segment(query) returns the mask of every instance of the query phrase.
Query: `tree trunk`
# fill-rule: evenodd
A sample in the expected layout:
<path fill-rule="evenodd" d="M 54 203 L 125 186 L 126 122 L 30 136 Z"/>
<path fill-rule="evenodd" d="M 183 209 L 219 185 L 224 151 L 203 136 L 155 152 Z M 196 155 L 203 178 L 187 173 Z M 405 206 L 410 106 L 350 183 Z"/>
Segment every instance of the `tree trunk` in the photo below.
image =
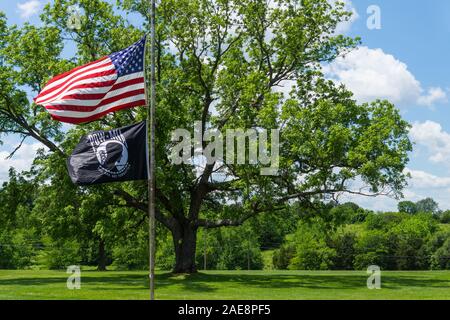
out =
<path fill-rule="evenodd" d="M 107 261 L 105 250 L 105 241 L 102 239 L 101 238 L 99 242 L 98 253 L 98 268 L 96 268 L 100 271 L 106 271 L 106 259 Z"/>
<path fill-rule="evenodd" d="M 193 227 L 188 221 L 183 224 L 178 226 L 172 230 L 172 234 L 174 243 L 176 261 L 174 266 L 173 273 L 196 273 L 197 269 L 195 263 L 196 247 L 197 227 Z"/>

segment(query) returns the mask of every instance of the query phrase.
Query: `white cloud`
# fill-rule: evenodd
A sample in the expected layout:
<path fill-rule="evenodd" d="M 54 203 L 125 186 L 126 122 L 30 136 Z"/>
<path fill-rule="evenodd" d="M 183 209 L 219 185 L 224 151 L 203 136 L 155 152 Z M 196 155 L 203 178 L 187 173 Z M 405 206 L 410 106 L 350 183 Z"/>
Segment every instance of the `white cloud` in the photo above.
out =
<path fill-rule="evenodd" d="M 34 159 L 38 149 L 43 148 L 43 145 L 39 143 L 28 144 L 24 143 L 21 148 L 17 151 L 11 159 L 6 159 L 10 155 L 10 151 L 0 151 L 0 183 L 8 180 L 9 175 L 8 173 L 10 168 L 13 167 L 18 172 L 29 170 Z"/>
<path fill-rule="evenodd" d="M 438 87 L 433 87 L 428 89 L 428 91 L 427 95 L 421 96 L 418 101 L 418 104 L 425 106 L 431 107 L 432 106 L 436 103 L 441 102 L 448 102 L 447 95 L 445 91 Z"/>
<path fill-rule="evenodd" d="M 17 7 L 20 14 L 21 18 L 26 19 L 27 19 L 34 15 L 38 13 L 41 7 L 41 4 L 39 0 L 30 0 L 25 2 L 17 4 Z"/>
<path fill-rule="evenodd" d="M 421 84 L 408 69 L 408 66 L 394 57 L 393 55 L 387 54 L 381 49 L 369 49 L 368 47 L 362 46 L 343 57 L 337 58 L 334 62 L 329 65 L 324 66 L 324 71 L 327 76 L 338 82 L 342 83 L 355 94 L 355 98 L 361 102 L 368 102 L 377 99 L 387 99 L 394 103 L 403 105 L 408 104 L 414 104 L 427 106 L 431 106 L 437 102 L 447 102 L 447 94 L 440 88 L 430 88 L 425 95 Z"/>
<path fill-rule="evenodd" d="M 440 189 L 444 188 L 446 189 L 450 188 L 450 177 L 441 177 L 419 170 L 406 169 L 405 172 L 410 173 L 411 177 L 409 184 L 409 188 L 418 189 L 427 189 L 425 190 L 434 189 Z"/>
<path fill-rule="evenodd" d="M 450 134 L 443 130 L 442 126 L 438 123 L 431 121 L 426 121 L 422 123 L 414 123 L 410 131 L 410 136 L 413 141 L 414 142 L 421 147 L 426 149 L 429 153 L 429 160 L 434 163 L 441 163 L 450 164 Z"/>

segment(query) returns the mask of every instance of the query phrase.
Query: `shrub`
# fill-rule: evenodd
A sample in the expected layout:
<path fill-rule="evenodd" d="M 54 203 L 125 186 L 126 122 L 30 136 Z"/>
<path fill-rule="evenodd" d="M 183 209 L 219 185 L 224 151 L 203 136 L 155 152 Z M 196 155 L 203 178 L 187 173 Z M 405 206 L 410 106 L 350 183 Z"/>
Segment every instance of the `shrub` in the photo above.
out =
<path fill-rule="evenodd" d="M 280 248 L 274 251 L 273 258 L 273 265 L 275 269 L 283 270 L 288 269 L 291 260 L 295 255 L 295 245 L 292 243 L 286 243 L 288 244 L 283 244 Z"/>
<path fill-rule="evenodd" d="M 421 270 L 429 268 L 429 260 L 427 256 L 426 244 L 436 229 L 436 223 L 432 215 L 420 213 L 402 220 L 398 225 L 391 228 L 390 235 L 394 240 L 395 246 L 393 249 L 393 254 L 396 258 L 396 269 L 401 270 Z"/>
<path fill-rule="evenodd" d="M 340 270 L 352 270 L 354 261 L 356 254 L 356 236 L 354 233 L 346 232 L 341 233 L 337 232 L 333 237 L 331 243 L 331 247 L 335 249 L 336 255 L 333 260 L 333 269 Z"/>
<path fill-rule="evenodd" d="M 167 271 L 172 270 L 175 264 L 175 257 L 173 241 L 171 234 L 167 232 L 158 243 L 156 250 L 156 254 L 155 265 L 162 270 L 166 270 Z M 146 252 L 147 250 L 146 257 L 146 265 L 148 265 L 148 245 L 146 245 Z"/>
<path fill-rule="evenodd" d="M 258 240 L 254 237 L 253 233 L 249 233 L 244 230 L 240 231 L 236 228 L 232 229 L 225 229 L 221 230 L 220 242 L 222 245 L 220 249 L 220 253 L 217 265 L 217 269 L 230 270 L 237 269 L 246 270 L 244 269 L 257 270 L 262 270 L 264 265 Z"/>
<path fill-rule="evenodd" d="M 319 244 L 318 246 L 309 247 L 301 245 L 302 246 L 297 247 L 297 253 L 293 258 L 288 268 L 292 270 L 329 270 L 333 265 L 333 260 L 336 254 L 335 250 Z"/>
<path fill-rule="evenodd" d="M 399 223 L 403 220 L 409 216 L 405 213 L 387 212 L 385 213 L 372 213 L 367 216 L 365 223 L 368 230 L 387 230 Z"/>
<path fill-rule="evenodd" d="M 142 229 L 140 229 L 136 235 L 123 239 L 117 241 L 112 250 L 113 264 L 117 269 L 124 270 L 148 270 L 149 262 L 149 248 L 147 232 Z M 156 253 L 157 258 L 155 261 L 155 266 L 159 268 L 162 267 L 158 264 L 164 260 L 159 257 L 160 253 L 159 251 L 161 246 L 159 242 L 158 243 Z"/>
<path fill-rule="evenodd" d="M 262 255 L 259 242 L 255 234 L 248 225 L 232 228 L 225 228 L 207 231 L 206 243 L 207 255 L 207 266 L 209 269 L 230 270 L 245 270 L 249 268 L 252 270 L 262 270 L 264 266 Z M 205 245 L 204 231 L 198 236 L 197 249 L 197 255 L 196 260 L 198 268 L 203 268 L 203 257 Z"/>
<path fill-rule="evenodd" d="M 249 221 L 253 233 L 257 235 L 261 247 L 265 249 L 272 249 L 278 247 L 283 241 L 285 235 L 294 232 L 299 218 L 292 210 L 283 210 L 276 213 L 264 213 Z"/>
<path fill-rule="evenodd" d="M 447 238 L 446 240 L 440 248 L 435 251 L 431 258 L 431 268 L 434 270 L 449 270 L 450 268 L 450 238 Z"/>
<path fill-rule="evenodd" d="M 81 257 L 79 253 L 80 249 L 79 245 L 76 241 L 72 240 L 62 241 L 52 241 L 48 238 L 43 238 L 44 248 L 42 252 L 43 262 L 45 267 L 49 269 L 64 269 L 71 265 L 79 265 L 81 261 Z"/>
<path fill-rule="evenodd" d="M 295 246 L 295 255 L 291 260 L 288 269 L 307 270 L 327 270 L 333 266 L 333 260 L 336 255 L 336 251 L 334 249 L 327 247 L 326 235 L 320 225 L 321 224 L 307 224 L 300 222 L 293 239 Z"/>
<path fill-rule="evenodd" d="M 444 224 L 450 224 L 450 211 L 446 211 L 442 213 L 440 217 L 440 222 Z"/>
<path fill-rule="evenodd" d="M 196 263 L 199 269 L 205 269 L 205 252 L 206 254 L 206 269 L 209 270 L 213 269 L 217 269 L 218 262 L 220 258 L 221 250 L 218 250 L 221 246 L 218 239 L 218 234 L 217 230 L 208 230 L 200 229 L 198 233 L 197 240 Z"/>
<path fill-rule="evenodd" d="M 5 231 L 0 234 L 0 269 L 23 269 L 31 266 L 34 256 L 34 249 L 32 243 L 32 239 L 28 236 L 26 230 L 17 230 L 13 233 Z"/>
<path fill-rule="evenodd" d="M 357 252 L 354 262 L 354 268 L 357 270 L 364 270 L 370 265 L 377 265 L 384 269 L 388 268 L 388 258 L 389 252 L 388 239 L 386 233 L 380 230 L 370 230 L 365 232 L 358 238 L 356 246 Z"/>
<path fill-rule="evenodd" d="M 148 258 L 149 254 L 146 246 L 142 244 L 140 245 L 134 241 L 128 241 L 125 243 L 121 244 L 114 247 L 112 251 L 113 259 L 113 266 L 120 270 L 142 270 L 148 268 Z"/>

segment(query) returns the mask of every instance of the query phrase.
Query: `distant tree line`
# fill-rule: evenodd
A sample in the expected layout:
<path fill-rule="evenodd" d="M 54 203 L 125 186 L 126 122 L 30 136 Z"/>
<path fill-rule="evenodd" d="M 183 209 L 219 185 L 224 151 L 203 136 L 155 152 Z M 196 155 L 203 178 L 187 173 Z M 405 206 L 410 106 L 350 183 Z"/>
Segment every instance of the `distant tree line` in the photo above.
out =
<path fill-rule="evenodd" d="M 352 203 L 342 204 L 329 210 L 330 217 L 341 217 L 341 224 L 335 228 L 326 227 L 321 219 L 315 219 L 311 221 L 299 221 L 295 232 L 286 236 L 284 244 L 274 254 L 273 259 L 274 267 L 278 269 L 287 269 L 326 270 L 330 269 L 343 270 L 362 270 L 371 265 L 377 265 L 386 270 L 425 270 L 450 269 L 450 211 L 440 211 L 438 205 L 433 199 L 428 198 L 415 203 L 408 201 L 400 202 L 398 206 L 399 212 L 380 212 L 376 213 L 364 210 Z"/>
<path fill-rule="evenodd" d="M 425 199 L 418 202 L 399 202 L 398 212 L 377 213 L 360 208 L 357 204 L 294 203 L 284 210 L 257 216 L 239 227 L 201 230 L 197 238 L 196 264 L 198 269 L 261 269 L 265 268 L 288 269 L 337 269 L 341 270 L 364 269 L 372 263 L 385 269 L 406 270 L 450 269 L 450 211 L 441 211 L 434 199 Z M 0 190 L 0 269 L 44 268 L 59 269 L 75 264 L 97 266 L 101 271 L 107 268 L 130 269 L 146 269 L 148 265 L 148 241 L 146 225 L 137 223 L 132 209 L 97 205 L 98 199 L 107 196 L 100 194 L 86 199 L 80 204 L 73 204 L 70 193 L 48 193 L 49 186 L 39 184 L 29 177 L 29 173 L 18 174 L 11 168 L 8 180 Z M 171 270 L 175 262 L 173 243 L 171 233 L 158 224 L 157 267 L 164 270 Z M 75 211 L 73 205 L 78 205 L 80 210 Z"/>

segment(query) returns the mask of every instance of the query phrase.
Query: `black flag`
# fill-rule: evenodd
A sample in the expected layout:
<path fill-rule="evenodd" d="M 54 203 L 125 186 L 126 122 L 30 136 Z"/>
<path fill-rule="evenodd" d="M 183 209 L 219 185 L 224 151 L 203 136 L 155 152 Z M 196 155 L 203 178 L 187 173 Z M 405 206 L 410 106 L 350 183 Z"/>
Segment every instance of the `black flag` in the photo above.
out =
<path fill-rule="evenodd" d="M 146 122 L 144 121 L 136 124 L 108 131 L 95 131 L 83 137 L 67 161 L 67 166 L 72 182 L 78 185 L 88 185 L 121 181 L 141 180 L 148 179 L 147 135 Z"/>

